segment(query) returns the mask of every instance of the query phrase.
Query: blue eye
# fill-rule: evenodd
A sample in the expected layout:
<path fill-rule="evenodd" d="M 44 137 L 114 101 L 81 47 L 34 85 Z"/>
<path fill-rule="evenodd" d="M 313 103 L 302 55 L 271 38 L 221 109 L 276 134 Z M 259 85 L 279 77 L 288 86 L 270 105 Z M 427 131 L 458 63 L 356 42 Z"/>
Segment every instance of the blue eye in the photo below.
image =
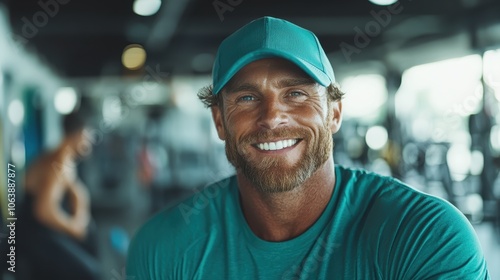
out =
<path fill-rule="evenodd" d="M 293 91 L 288 94 L 292 97 L 300 97 L 306 95 L 302 92 L 298 91 Z"/>
<path fill-rule="evenodd" d="M 239 98 L 239 102 L 240 101 L 246 102 L 255 100 L 255 97 L 250 95 L 245 95 L 247 96 L 243 96 Z"/>

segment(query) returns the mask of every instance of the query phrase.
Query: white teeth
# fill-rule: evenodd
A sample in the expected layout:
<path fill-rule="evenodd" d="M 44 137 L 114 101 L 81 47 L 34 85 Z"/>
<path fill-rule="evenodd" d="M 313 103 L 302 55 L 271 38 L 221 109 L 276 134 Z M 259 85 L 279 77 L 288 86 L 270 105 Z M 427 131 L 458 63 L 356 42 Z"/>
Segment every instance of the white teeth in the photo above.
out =
<path fill-rule="evenodd" d="M 269 149 L 272 150 L 276 150 L 276 142 L 273 142 L 269 143 Z"/>
<path fill-rule="evenodd" d="M 298 140 L 294 139 L 290 139 L 286 140 L 282 140 L 275 142 L 263 143 L 257 144 L 258 148 L 262 150 L 279 150 L 292 146 L 297 143 Z"/>
<path fill-rule="evenodd" d="M 289 141 L 279 141 L 277 142 L 276 143 L 276 149 L 278 150 L 283 149 L 284 143 Z"/>

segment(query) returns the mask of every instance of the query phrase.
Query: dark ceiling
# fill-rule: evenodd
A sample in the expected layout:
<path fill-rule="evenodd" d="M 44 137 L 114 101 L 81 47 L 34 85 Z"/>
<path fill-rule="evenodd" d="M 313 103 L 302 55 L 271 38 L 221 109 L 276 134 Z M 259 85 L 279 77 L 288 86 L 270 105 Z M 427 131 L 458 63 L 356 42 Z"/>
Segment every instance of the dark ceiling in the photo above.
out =
<path fill-rule="evenodd" d="M 251 20 L 266 15 L 284 18 L 315 32 L 328 53 L 339 52 L 342 42 L 354 46 L 357 27 L 363 29 L 376 18 L 374 14 L 384 13 L 388 8 L 374 5 L 365 0 L 342 0 L 318 1 L 278 0 L 274 1 L 250 0 L 163 0 L 162 7 L 156 15 L 149 17 L 138 16 L 132 12 L 133 0 L 84 0 L 5 0 L 10 14 L 10 21 L 16 40 L 41 57 L 55 69 L 57 73 L 64 77 L 118 76 L 124 74 L 120 59 L 124 47 L 132 43 L 142 44 L 148 53 L 147 66 L 160 68 L 164 72 L 183 73 L 209 73 L 209 67 L 192 67 L 193 59 L 204 54 L 215 54 L 217 47 L 224 37 Z M 490 0 L 405 0 L 398 3 L 398 14 L 392 14 L 387 26 L 380 28 L 380 33 L 370 37 L 369 49 L 390 44 L 399 48 L 465 31 L 470 34 L 471 48 L 480 48 L 474 34 L 478 26 L 500 22 L 500 1 Z M 366 51 L 362 59 L 376 59 L 379 54 Z M 49 14 L 43 9 L 41 3 L 51 3 L 50 9 L 55 12 Z M 226 5 L 227 11 L 218 13 L 214 5 L 221 8 Z"/>

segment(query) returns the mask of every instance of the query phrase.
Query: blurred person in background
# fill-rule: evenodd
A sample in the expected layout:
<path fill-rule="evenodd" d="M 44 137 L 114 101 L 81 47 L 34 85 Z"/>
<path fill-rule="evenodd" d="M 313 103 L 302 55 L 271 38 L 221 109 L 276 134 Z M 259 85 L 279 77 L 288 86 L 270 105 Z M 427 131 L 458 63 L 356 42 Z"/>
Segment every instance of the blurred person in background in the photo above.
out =
<path fill-rule="evenodd" d="M 95 228 L 91 219 L 89 195 L 86 187 L 77 176 L 77 160 L 82 156 L 90 152 L 91 144 L 85 136 L 85 130 L 88 125 L 83 114 L 76 112 L 65 116 L 63 120 L 64 136 L 59 146 L 54 150 L 43 154 L 33 162 L 26 172 L 25 187 L 25 198 L 19 222 L 21 254 L 29 263 L 32 268 L 33 277 L 37 279 L 83 279 L 88 280 L 99 279 L 100 268 L 97 258 Z"/>
<path fill-rule="evenodd" d="M 266 17 L 251 22 L 225 39 L 219 47 L 213 69 L 213 85 L 200 90 L 199 97 L 211 110 L 219 138 L 225 141 L 227 158 L 236 167 L 236 175 L 211 185 L 173 208 L 160 212 L 141 228 L 130 245 L 127 266 L 127 276 L 139 279 L 489 279 L 486 263 L 475 232 L 463 214 L 448 202 L 420 192 L 393 178 L 334 164 L 332 135 L 339 131 L 342 120 L 342 93 L 335 83 L 333 69 L 316 36 L 311 32 L 284 20 Z"/>

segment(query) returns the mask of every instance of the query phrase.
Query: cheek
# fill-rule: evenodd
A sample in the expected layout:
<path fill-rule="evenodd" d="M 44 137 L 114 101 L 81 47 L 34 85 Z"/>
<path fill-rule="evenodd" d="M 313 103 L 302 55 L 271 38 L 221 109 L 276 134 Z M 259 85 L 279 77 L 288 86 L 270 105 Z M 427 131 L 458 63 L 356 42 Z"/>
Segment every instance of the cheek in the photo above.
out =
<path fill-rule="evenodd" d="M 234 110 L 230 111 L 227 111 L 225 121 L 226 127 L 226 131 L 227 131 L 236 136 L 239 134 L 243 133 L 248 130 L 249 132 L 256 125 L 257 121 L 257 114 L 253 111 L 245 111 Z"/>
<path fill-rule="evenodd" d="M 326 109 L 324 112 L 321 107 L 313 106 L 305 106 L 291 112 L 290 116 L 298 126 L 303 126 L 301 127 L 309 128 L 316 132 L 326 126 L 328 118 Z"/>

